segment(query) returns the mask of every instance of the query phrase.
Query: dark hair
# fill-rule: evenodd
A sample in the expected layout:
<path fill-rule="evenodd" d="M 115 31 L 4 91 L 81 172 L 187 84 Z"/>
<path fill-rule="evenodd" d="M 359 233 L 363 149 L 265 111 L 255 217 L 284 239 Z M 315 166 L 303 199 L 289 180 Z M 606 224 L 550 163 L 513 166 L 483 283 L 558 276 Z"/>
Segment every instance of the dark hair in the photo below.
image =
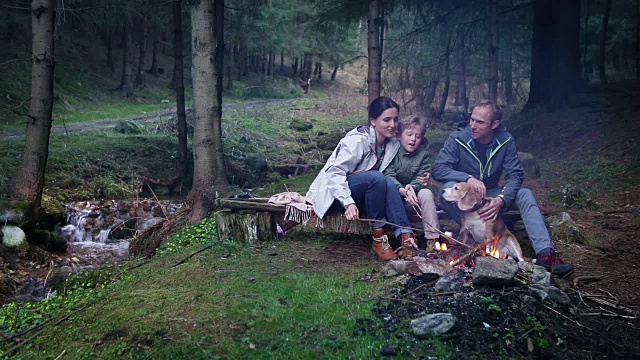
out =
<path fill-rule="evenodd" d="M 502 111 L 501 107 L 491 100 L 483 100 L 474 107 L 478 107 L 488 109 L 490 113 L 491 117 L 491 122 L 492 122 L 496 120 L 501 120 L 502 116 Z"/>
<path fill-rule="evenodd" d="M 421 127 L 421 134 L 420 138 L 425 136 L 427 128 L 427 120 L 424 116 L 410 115 L 399 120 L 398 125 L 397 134 L 400 135 L 407 129 L 413 129 L 416 127 Z"/>
<path fill-rule="evenodd" d="M 369 119 L 374 118 L 372 119 L 377 119 L 382 113 L 388 109 L 395 108 L 399 113 L 400 107 L 396 102 L 390 98 L 384 96 L 380 96 L 372 101 L 369 107 Z"/>

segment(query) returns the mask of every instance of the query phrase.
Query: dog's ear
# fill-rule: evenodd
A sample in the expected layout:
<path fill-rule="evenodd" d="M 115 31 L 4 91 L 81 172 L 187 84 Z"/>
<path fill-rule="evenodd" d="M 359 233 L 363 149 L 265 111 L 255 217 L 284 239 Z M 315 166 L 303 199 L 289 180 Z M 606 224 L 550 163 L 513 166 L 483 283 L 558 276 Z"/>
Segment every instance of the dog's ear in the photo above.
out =
<path fill-rule="evenodd" d="M 458 204 L 459 210 L 466 211 L 471 209 L 481 200 L 478 194 L 473 187 L 469 186 L 469 184 L 465 183 L 459 183 L 455 185 L 462 189 L 464 188 L 466 190 L 464 196 L 459 200 Z"/>

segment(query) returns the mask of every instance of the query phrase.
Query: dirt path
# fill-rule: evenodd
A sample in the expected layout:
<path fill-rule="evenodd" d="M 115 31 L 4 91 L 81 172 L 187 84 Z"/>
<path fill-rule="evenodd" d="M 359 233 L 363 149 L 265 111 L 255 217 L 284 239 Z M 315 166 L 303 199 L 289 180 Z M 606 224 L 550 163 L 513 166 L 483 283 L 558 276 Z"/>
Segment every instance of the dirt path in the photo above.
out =
<path fill-rule="evenodd" d="M 176 115 L 176 109 L 171 109 L 149 112 L 141 116 L 136 116 L 121 118 L 106 119 L 81 122 L 63 125 L 64 124 L 53 125 L 51 131 L 51 135 L 67 134 L 81 132 L 86 132 L 113 129 L 121 120 L 133 120 L 143 126 L 147 126 L 164 122 L 169 120 Z M 223 110 L 238 109 L 252 107 L 262 107 L 287 102 L 293 101 L 293 99 L 272 99 L 268 100 L 247 101 L 235 103 L 223 104 Z M 0 140 L 11 140 L 25 137 L 26 129 L 13 129 L 11 130 L 0 130 Z"/>

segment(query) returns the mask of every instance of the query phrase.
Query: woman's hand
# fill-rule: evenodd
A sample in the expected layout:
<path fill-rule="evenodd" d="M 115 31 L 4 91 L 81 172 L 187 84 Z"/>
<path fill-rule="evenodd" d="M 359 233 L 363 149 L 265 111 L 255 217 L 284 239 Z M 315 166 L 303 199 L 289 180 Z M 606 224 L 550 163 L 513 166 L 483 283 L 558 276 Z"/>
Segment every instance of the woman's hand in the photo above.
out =
<path fill-rule="evenodd" d="M 415 192 L 415 188 L 410 184 L 407 184 L 404 189 L 406 193 L 406 201 L 415 206 L 419 206 L 418 200 L 417 196 Z"/>
<path fill-rule="evenodd" d="M 359 211 L 356 205 L 354 204 L 350 204 L 346 206 L 345 213 L 344 213 L 347 220 L 359 220 Z"/>

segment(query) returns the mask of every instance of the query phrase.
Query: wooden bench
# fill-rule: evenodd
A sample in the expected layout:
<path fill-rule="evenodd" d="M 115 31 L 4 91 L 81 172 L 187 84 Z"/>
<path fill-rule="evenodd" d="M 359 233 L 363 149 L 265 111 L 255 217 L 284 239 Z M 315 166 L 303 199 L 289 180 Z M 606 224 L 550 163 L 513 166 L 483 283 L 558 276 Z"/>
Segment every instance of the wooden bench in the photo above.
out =
<path fill-rule="evenodd" d="M 277 237 L 277 224 L 281 224 L 284 230 L 288 230 L 287 223 L 284 219 L 285 213 L 285 207 L 268 203 L 268 198 L 251 198 L 245 199 L 235 198 L 218 199 L 217 204 L 221 210 L 216 212 L 215 216 L 219 238 L 230 237 L 240 242 L 253 243 L 260 241 L 270 241 Z M 354 234 L 367 235 L 371 233 L 368 223 L 359 221 L 348 221 L 341 212 L 329 211 L 324 219 L 320 220 L 314 217 L 305 224 L 295 225 L 298 230 L 319 233 Z M 508 225 L 520 219 L 520 214 L 516 211 L 509 211 L 501 215 Z M 451 220 L 447 213 L 439 208 L 438 214 L 439 220 Z"/>

